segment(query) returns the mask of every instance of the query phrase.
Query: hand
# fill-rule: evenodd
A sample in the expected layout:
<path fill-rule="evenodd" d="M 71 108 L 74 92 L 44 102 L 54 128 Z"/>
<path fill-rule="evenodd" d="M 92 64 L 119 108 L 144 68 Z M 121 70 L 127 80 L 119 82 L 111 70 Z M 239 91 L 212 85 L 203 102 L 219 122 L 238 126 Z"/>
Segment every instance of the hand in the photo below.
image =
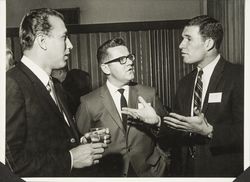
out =
<path fill-rule="evenodd" d="M 106 144 L 112 143 L 111 142 L 111 137 L 110 133 L 109 128 L 105 128 L 98 130 L 89 132 L 84 134 L 85 135 L 81 137 L 80 142 L 82 144 L 92 143 L 91 142 L 91 136 L 93 133 L 93 132 L 100 136 L 100 141 Z"/>
<path fill-rule="evenodd" d="M 160 122 L 160 118 L 156 113 L 153 107 L 148 104 L 140 95 L 138 98 L 138 99 L 141 104 L 142 102 L 143 108 L 138 109 L 134 109 L 125 107 L 123 107 L 121 112 L 122 114 L 126 114 L 130 116 L 135 119 L 139 119 L 138 118 L 142 121 L 148 124 L 157 124 L 157 126 Z"/>
<path fill-rule="evenodd" d="M 104 153 L 104 147 L 107 147 L 107 144 L 101 143 L 96 143 L 92 144 L 88 144 L 80 145 L 77 147 L 70 150 L 71 154 L 72 154 L 73 166 L 75 168 L 81 168 L 93 165 L 99 163 L 99 160 L 102 156 L 103 151 Z"/>
<path fill-rule="evenodd" d="M 191 117 L 187 117 L 174 113 L 170 113 L 169 116 L 164 117 L 164 121 L 170 128 L 175 129 L 181 131 L 196 133 L 206 136 L 213 131 L 213 126 L 208 123 L 203 113 L 199 113 L 196 109 L 195 112 L 196 116 Z"/>

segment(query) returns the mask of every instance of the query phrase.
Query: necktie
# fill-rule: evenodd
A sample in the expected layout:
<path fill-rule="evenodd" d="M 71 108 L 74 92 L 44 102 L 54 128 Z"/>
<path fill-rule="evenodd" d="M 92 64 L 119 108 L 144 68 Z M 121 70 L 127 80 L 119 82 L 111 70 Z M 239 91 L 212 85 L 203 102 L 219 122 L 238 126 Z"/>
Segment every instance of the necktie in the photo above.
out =
<path fill-rule="evenodd" d="M 202 98 L 202 90 L 203 86 L 202 79 L 203 70 L 201 68 L 198 73 L 197 78 L 196 84 L 194 90 L 194 96 L 193 113 L 195 108 L 200 112 L 201 112 Z M 195 156 L 195 146 L 191 146 L 193 145 L 189 146 L 189 152 L 192 158 L 196 157 Z M 192 135 L 194 134 L 190 133 L 190 137 L 194 136 Z M 195 116 L 195 113 L 194 114 Z"/>
<path fill-rule="evenodd" d="M 194 91 L 194 109 L 196 106 L 197 110 L 201 111 L 202 99 L 202 90 L 203 86 L 202 79 L 203 70 L 201 69 L 200 69 L 197 76 L 197 79 Z"/>
<path fill-rule="evenodd" d="M 58 100 L 55 90 L 53 82 L 51 77 L 50 77 L 47 87 L 46 87 L 48 91 L 52 94 L 52 97 L 58 107 L 59 111 L 63 114 L 63 110 L 61 105 L 59 101 Z"/>
<path fill-rule="evenodd" d="M 124 93 L 124 89 L 118 89 L 118 91 L 119 91 L 121 95 L 120 102 L 121 110 L 122 108 L 123 107 L 127 107 L 127 102 L 123 94 Z M 123 125 L 126 132 L 127 124 L 127 115 L 126 114 L 122 114 L 122 117 Z"/>

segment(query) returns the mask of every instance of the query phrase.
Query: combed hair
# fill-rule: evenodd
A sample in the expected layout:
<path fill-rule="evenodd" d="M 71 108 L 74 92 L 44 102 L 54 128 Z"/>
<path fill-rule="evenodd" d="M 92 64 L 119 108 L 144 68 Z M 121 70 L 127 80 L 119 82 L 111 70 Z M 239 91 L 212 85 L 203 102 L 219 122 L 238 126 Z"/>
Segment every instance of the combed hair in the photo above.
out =
<path fill-rule="evenodd" d="M 105 42 L 98 48 L 97 53 L 97 59 L 99 64 L 103 63 L 107 56 L 108 56 L 107 51 L 108 48 L 110 48 L 119 46 L 123 45 L 121 46 L 125 46 L 125 41 L 121 38 L 114 38 L 112 39 L 111 39 Z"/>
<path fill-rule="evenodd" d="M 187 26 L 199 26 L 200 30 L 200 32 L 201 36 L 205 39 L 207 38 L 211 38 L 215 41 L 215 45 L 216 49 L 219 49 L 223 38 L 223 29 L 221 23 L 217 20 L 213 18 L 206 15 L 203 15 L 192 18 L 188 23 Z"/>
<path fill-rule="evenodd" d="M 51 29 L 51 25 L 49 21 L 48 22 L 49 16 L 55 16 L 63 20 L 64 22 L 64 18 L 62 14 L 52 9 L 46 8 L 42 8 L 40 9 L 32 10 L 24 16 L 21 22 L 19 30 L 19 35 L 22 51 L 27 50 L 33 47 L 34 41 L 36 37 L 39 33 L 44 33 L 42 34 L 48 35 Z"/>

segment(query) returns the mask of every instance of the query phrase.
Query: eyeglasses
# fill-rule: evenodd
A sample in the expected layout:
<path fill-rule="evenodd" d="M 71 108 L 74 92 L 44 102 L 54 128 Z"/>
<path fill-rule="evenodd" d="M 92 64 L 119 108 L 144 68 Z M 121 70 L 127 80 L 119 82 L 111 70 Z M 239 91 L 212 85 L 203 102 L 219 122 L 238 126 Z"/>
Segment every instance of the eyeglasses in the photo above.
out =
<path fill-rule="evenodd" d="M 133 54 L 128 54 L 130 55 L 119 57 L 117 58 L 106 62 L 103 64 L 107 64 L 115 62 L 120 62 L 120 64 L 125 64 L 126 63 L 128 59 L 132 61 L 135 61 L 135 55 Z"/>

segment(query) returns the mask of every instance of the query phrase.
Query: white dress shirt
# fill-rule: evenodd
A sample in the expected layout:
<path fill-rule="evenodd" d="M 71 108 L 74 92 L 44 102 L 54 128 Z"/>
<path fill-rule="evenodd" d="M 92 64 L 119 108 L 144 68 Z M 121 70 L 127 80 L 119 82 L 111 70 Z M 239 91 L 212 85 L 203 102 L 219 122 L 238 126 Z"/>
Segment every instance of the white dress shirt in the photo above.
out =
<path fill-rule="evenodd" d="M 109 83 L 111 82 L 107 80 L 106 84 L 107 84 L 108 89 L 112 97 L 115 104 L 117 110 L 121 118 L 122 118 L 120 101 L 121 95 L 119 91 L 118 90 L 118 89 L 122 89 L 115 86 L 111 84 L 113 83 Z M 128 104 L 129 92 L 129 87 L 130 86 L 126 85 L 122 87 L 124 90 L 124 94 L 123 94 Z"/>

